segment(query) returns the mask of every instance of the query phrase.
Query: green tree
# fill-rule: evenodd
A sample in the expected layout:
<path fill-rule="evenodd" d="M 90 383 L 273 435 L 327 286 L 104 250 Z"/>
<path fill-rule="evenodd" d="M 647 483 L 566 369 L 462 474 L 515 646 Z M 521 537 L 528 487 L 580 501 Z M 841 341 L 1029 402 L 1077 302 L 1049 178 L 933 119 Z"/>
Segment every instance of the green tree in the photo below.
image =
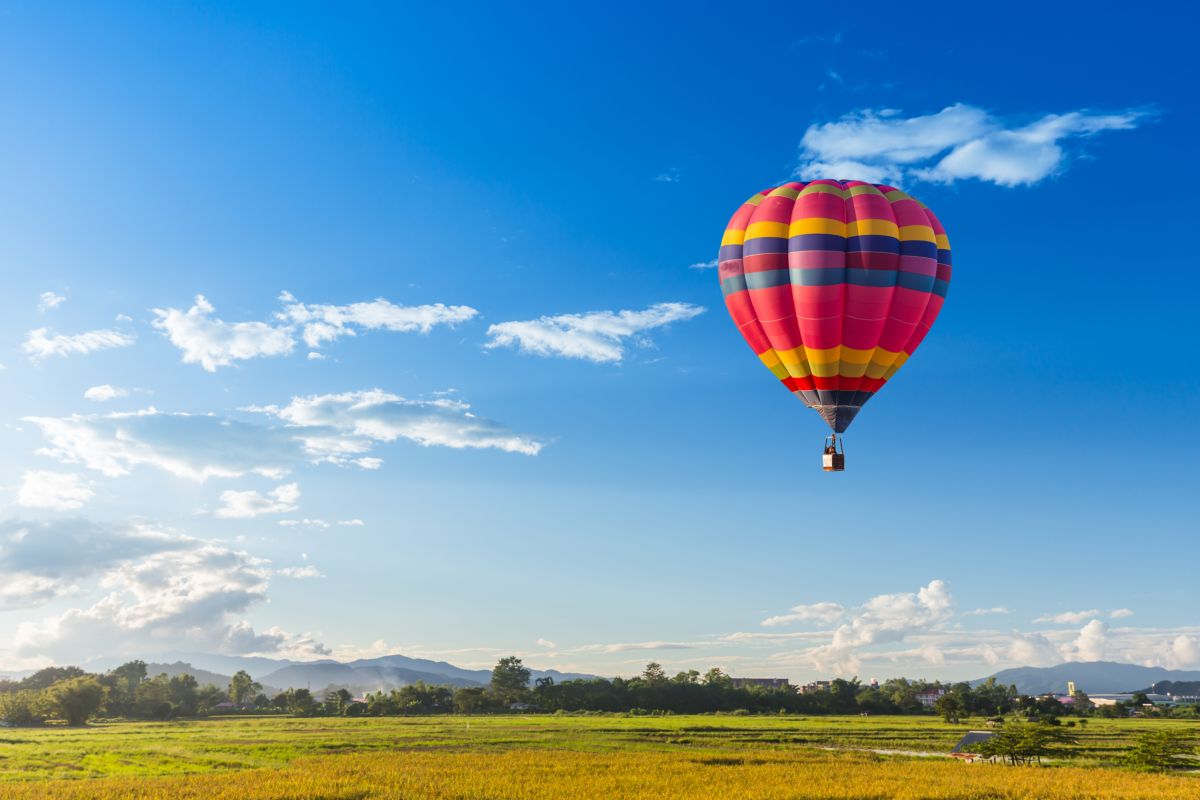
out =
<path fill-rule="evenodd" d="M 1024 764 L 1036 759 L 1039 763 L 1042 757 L 1059 755 L 1066 752 L 1065 747 L 1075 741 L 1065 729 L 1058 725 L 1045 722 L 1032 723 L 1015 720 L 1006 724 L 1004 728 L 989 739 L 979 744 L 978 754 L 987 758 L 994 758 L 1006 761 L 1011 764 Z"/>
<path fill-rule="evenodd" d="M 518 701 L 525 695 L 531 676 L 531 671 L 523 665 L 521 659 L 515 656 L 501 658 L 492 671 L 491 678 L 491 691 L 503 702 L 508 703 Z"/>
<path fill-rule="evenodd" d="M 168 698 L 176 713 L 183 716 L 193 716 L 198 712 L 199 698 L 199 687 L 197 679 L 191 674 L 183 673 L 170 678 L 168 685 Z"/>
<path fill-rule="evenodd" d="M 45 690 L 46 701 L 55 714 L 66 721 L 69 726 L 81 726 L 86 724 L 87 720 L 99 710 L 105 701 L 106 689 L 94 676 L 87 675 L 59 681 Z"/>
<path fill-rule="evenodd" d="M 470 714 L 486 710 L 488 703 L 488 699 L 484 689 L 480 687 L 465 687 L 457 690 L 453 693 L 453 705 L 455 712 L 463 714 Z"/>
<path fill-rule="evenodd" d="M 15 726 L 26 726 L 37 725 L 44 721 L 47 710 L 43 692 L 30 690 L 11 690 L 0 692 L 0 721 Z"/>
<path fill-rule="evenodd" d="M 1141 770 L 1162 772 L 1187 765 L 1187 761 L 1180 761 L 1183 757 L 1196 754 L 1195 745 L 1183 731 L 1173 730 L 1160 730 L 1145 733 L 1138 737 L 1135 745 L 1127 754 L 1125 760 L 1129 766 Z"/>
<path fill-rule="evenodd" d="M 255 682 L 246 670 L 239 670 L 231 679 L 228 692 L 230 701 L 240 706 L 262 690 L 261 684 Z"/>
<path fill-rule="evenodd" d="M 153 678 L 140 682 L 135 691 L 133 706 L 133 715 L 140 718 L 164 720 L 171 717 L 173 708 L 171 701 L 170 684 L 166 674 L 161 674 Z"/>
<path fill-rule="evenodd" d="M 653 685 L 665 683 L 667 679 L 665 672 L 661 664 L 654 662 L 649 662 L 646 666 L 641 676 L 644 681 Z"/>
<path fill-rule="evenodd" d="M 72 678 L 81 677 L 86 674 L 83 669 L 73 666 L 65 667 L 46 667 L 26 677 L 19 682 L 19 688 L 29 690 L 41 690 L 61 681 Z"/>
<path fill-rule="evenodd" d="M 714 667 L 705 672 L 702 680 L 705 685 L 723 689 L 732 688 L 732 679 L 724 672 L 719 668 Z"/>
<path fill-rule="evenodd" d="M 224 702 L 228 699 L 224 690 L 217 686 L 212 684 L 206 684 L 199 689 L 197 693 L 197 714 L 208 714 L 213 712 L 220 703 Z"/>
<path fill-rule="evenodd" d="M 952 693 L 943 695 L 936 701 L 935 708 L 942 716 L 943 720 L 949 723 L 957 724 L 960 718 L 966 711 L 965 705 L 961 696 L 957 694 Z"/>
<path fill-rule="evenodd" d="M 312 715 L 316 710 L 316 702 L 312 695 L 310 690 L 306 688 L 289 689 L 288 709 L 291 713 L 304 716 Z"/>

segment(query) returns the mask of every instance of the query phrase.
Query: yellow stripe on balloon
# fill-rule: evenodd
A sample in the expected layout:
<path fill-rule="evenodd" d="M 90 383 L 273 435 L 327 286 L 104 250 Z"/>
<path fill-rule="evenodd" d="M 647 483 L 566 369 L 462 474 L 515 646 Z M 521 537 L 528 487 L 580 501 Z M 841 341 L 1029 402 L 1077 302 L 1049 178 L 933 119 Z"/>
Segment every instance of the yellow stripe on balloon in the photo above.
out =
<path fill-rule="evenodd" d="M 936 239 L 933 231 L 931 227 L 923 225 L 911 225 L 899 227 L 899 237 L 901 241 L 923 241 L 931 243 L 936 243 Z"/>
<path fill-rule="evenodd" d="M 796 351 L 781 351 L 769 350 L 758 356 L 779 380 L 789 377 L 800 378 L 807 377 L 811 374 L 802 356 L 797 356 Z"/>
<path fill-rule="evenodd" d="M 943 234 L 938 234 L 935 236 L 938 249 L 946 250 L 950 250 L 950 243 L 947 235 Z"/>
<path fill-rule="evenodd" d="M 799 190 L 788 186 L 780 186 L 770 192 L 767 196 L 770 197 L 775 197 L 782 196 L 795 200 L 799 194 Z"/>
<path fill-rule="evenodd" d="M 819 217 L 807 217 L 791 221 L 788 233 L 789 237 L 811 234 L 823 234 L 834 235 L 845 238 L 847 234 L 847 227 L 845 223 L 837 220 Z"/>
<path fill-rule="evenodd" d="M 746 230 L 746 239 L 764 238 L 766 237 L 787 238 L 789 234 L 789 223 L 770 221 L 753 222 Z"/>
<path fill-rule="evenodd" d="M 727 229 L 723 236 L 721 246 L 732 245 L 743 245 L 746 231 L 737 229 Z"/>
<path fill-rule="evenodd" d="M 900 230 L 894 222 L 878 219 L 861 219 L 847 224 L 847 236 L 874 235 L 882 235 L 898 238 Z"/>
<path fill-rule="evenodd" d="M 833 194 L 844 200 L 848 198 L 848 193 L 839 187 L 827 184 L 809 184 L 798 194 L 803 195 L 818 193 L 826 193 Z"/>

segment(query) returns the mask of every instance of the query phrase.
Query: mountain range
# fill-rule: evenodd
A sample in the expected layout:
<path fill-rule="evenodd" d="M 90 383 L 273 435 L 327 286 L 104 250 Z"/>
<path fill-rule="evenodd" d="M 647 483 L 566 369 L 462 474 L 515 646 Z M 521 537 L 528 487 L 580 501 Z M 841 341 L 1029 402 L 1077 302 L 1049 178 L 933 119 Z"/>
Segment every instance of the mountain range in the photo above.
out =
<path fill-rule="evenodd" d="M 1074 681 L 1078 690 L 1088 693 L 1117 693 L 1143 690 L 1160 681 L 1200 681 L 1200 671 L 1176 670 L 1116 662 L 1096 661 L 1092 662 L 1071 662 L 1049 667 L 1024 667 L 1002 670 L 994 675 L 998 683 L 1006 685 L 1014 684 L 1020 693 L 1034 695 L 1052 692 L 1066 693 L 1068 681 Z M 970 682 L 974 685 L 984 682 L 984 678 Z"/>
<path fill-rule="evenodd" d="M 464 687 L 488 685 L 491 677 L 490 669 L 465 669 L 446 662 L 407 657 L 399 654 L 342 662 L 331 659 L 304 661 L 191 653 L 174 656 L 172 661 L 147 662 L 148 675 L 191 673 L 202 684 L 227 685 L 232 674 L 244 669 L 270 693 L 290 688 L 324 689 L 330 685 L 356 692 L 388 690 L 419 682 Z M 595 676 L 585 674 L 531 669 L 531 680 L 548 677 L 558 682 Z M 110 669 L 118 664 L 105 661 L 86 665 L 90 669 Z"/>

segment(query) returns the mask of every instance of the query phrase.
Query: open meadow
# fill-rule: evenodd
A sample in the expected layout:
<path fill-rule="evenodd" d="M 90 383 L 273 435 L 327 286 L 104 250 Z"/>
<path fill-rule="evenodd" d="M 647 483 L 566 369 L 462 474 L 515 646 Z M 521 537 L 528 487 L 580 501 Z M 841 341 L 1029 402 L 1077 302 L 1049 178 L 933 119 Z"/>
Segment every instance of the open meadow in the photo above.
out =
<path fill-rule="evenodd" d="M 760 717 L 707 715 L 655 717 L 593 716 L 517 716 L 374 718 L 236 717 L 165 723 L 104 722 L 83 728 L 0 729 L 0 796 L 7 800 L 34 798 L 406 798 L 489 798 L 836 798 L 848 800 L 895 798 L 1063 798 L 1200 798 L 1200 775 L 1161 776 L 1118 769 L 1119 757 L 1138 733 L 1170 726 L 1200 731 L 1198 723 L 1152 720 L 1094 720 L 1077 732 L 1071 758 L 1032 768 L 960 763 L 944 756 L 970 725 L 950 725 L 930 717 Z"/>

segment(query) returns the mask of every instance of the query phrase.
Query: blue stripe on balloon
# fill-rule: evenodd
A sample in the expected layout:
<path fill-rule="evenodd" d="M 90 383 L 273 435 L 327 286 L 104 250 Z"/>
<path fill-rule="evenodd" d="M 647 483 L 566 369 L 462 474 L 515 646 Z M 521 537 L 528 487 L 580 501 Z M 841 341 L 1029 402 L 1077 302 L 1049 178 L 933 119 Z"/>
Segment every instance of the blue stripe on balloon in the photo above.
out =
<path fill-rule="evenodd" d="M 743 257 L 764 254 L 775 254 L 786 253 L 788 250 L 788 240 L 780 237 L 757 237 L 746 241 L 743 247 Z"/>

